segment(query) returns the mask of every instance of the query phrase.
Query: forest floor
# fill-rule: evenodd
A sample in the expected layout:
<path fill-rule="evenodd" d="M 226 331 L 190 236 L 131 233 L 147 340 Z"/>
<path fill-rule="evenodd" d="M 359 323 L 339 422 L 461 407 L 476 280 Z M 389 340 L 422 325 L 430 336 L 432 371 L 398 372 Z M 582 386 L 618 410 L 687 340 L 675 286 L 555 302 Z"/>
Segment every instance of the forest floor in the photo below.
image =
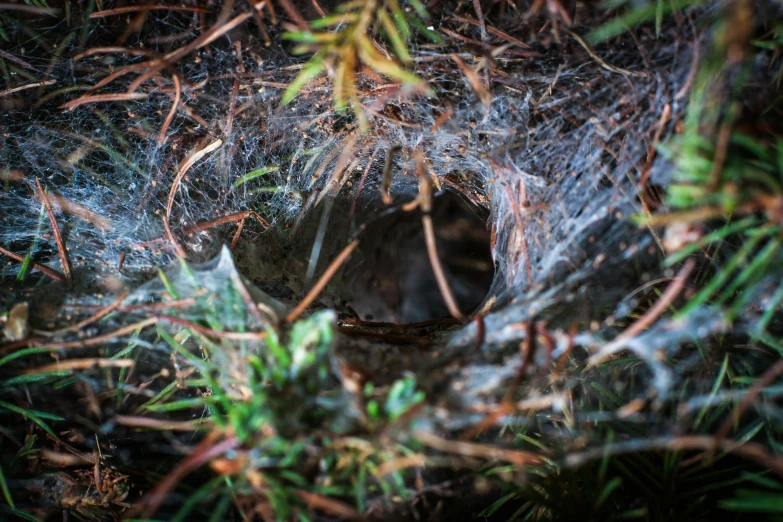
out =
<path fill-rule="evenodd" d="M 31 0 L 0 3 L 0 484 L 0 518 L 31 520 L 706 520 L 783 519 L 783 117 L 783 11 L 777 2 L 672 0 L 633 2 L 518 1 L 316 0 L 125 2 Z"/>

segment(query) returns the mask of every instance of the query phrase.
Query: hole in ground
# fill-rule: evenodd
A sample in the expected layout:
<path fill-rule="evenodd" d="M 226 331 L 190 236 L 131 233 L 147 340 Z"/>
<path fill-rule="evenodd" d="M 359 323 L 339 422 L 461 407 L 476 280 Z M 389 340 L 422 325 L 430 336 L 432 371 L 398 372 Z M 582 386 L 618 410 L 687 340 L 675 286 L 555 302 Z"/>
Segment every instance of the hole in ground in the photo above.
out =
<path fill-rule="evenodd" d="M 352 295 L 346 304 L 361 320 L 390 322 L 400 324 L 420 322 L 449 316 L 449 312 L 439 290 L 427 252 L 420 210 L 406 212 L 400 211 L 383 217 L 370 224 L 362 234 L 360 244 L 347 265 L 343 277 Z M 439 256 L 448 282 L 463 314 L 470 314 L 481 304 L 489 290 L 494 276 L 494 264 L 491 256 L 490 235 L 485 225 L 483 210 L 470 205 L 454 193 L 448 192 L 434 199 L 432 214 Z"/>

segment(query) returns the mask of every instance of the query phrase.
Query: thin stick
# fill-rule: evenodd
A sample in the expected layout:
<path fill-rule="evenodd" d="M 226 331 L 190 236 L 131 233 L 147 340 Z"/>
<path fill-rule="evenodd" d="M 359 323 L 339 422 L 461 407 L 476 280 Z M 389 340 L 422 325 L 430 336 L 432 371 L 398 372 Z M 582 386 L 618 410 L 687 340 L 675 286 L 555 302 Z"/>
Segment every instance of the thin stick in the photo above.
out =
<path fill-rule="evenodd" d="M 600 362 L 620 348 L 625 342 L 649 327 L 656 320 L 660 317 L 676 298 L 680 293 L 684 287 L 688 277 L 695 266 L 695 262 L 691 258 L 682 268 L 655 305 L 611 342 L 606 345 L 597 353 L 588 359 L 588 367 L 592 367 Z"/>
<path fill-rule="evenodd" d="M 0 98 L 13 93 L 24 90 L 44 86 L 51 85 L 56 83 L 56 80 L 48 80 L 46 81 L 36 82 L 0 91 Z"/>
<path fill-rule="evenodd" d="M 222 145 L 223 141 L 218 139 L 189 157 L 181 167 L 175 178 L 169 193 L 166 210 L 166 221 L 170 218 L 171 211 L 176 191 L 182 179 L 189 169 L 199 160 Z"/>
<path fill-rule="evenodd" d="M 25 375 L 38 374 L 54 372 L 78 370 L 97 368 L 128 368 L 133 366 L 135 362 L 133 359 L 117 359 L 95 358 L 88 358 L 86 359 L 76 359 L 60 361 L 38 367 L 23 370 L 21 373 Z"/>
<path fill-rule="evenodd" d="M 528 282 L 528 285 L 532 285 L 533 281 L 532 266 L 530 260 L 529 250 L 527 242 L 527 235 L 525 232 L 525 222 L 518 204 L 509 185 L 505 177 L 506 167 L 500 165 L 490 160 L 490 163 L 493 167 L 493 171 L 497 173 L 502 179 L 500 181 L 507 194 L 512 211 L 518 227 L 518 231 L 521 240 L 520 242 L 522 253 L 525 259 L 525 269 Z M 521 187 L 524 187 L 521 176 L 520 178 Z"/>
<path fill-rule="evenodd" d="M 234 234 L 230 243 L 229 250 L 233 251 L 237 245 L 244 227 L 245 219 L 241 219 Z"/>
<path fill-rule="evenodd" d="M 119 53 L 134 56 L 146 56 L 159 57 L 160 54 L 148 49 L 138 48 L 130 48 L 119 46 L 106 46 L 104 47 L 95 47 L 86 50 L 73 56 L 72 60 L 77 61 L 96 54 L 115 53 Z"/>
<path fill-rule="evenodd" d="M 492 26 L 485 23 L 486 30 L 491 33 L 508 41 L 513 43 L 522 48 L 529 49 L 531 48 L 531 46 Z M 480 26 L 481 25 L 478 20 L 465 16 L 454 16 L 453 20 L 461 21 Z"/>
<path fill-rule="evenodd" d="M 149 519 L 157 510 L 170 490 L 187 474 L 213 459 L 227 452 L 240 446 L 239 438 L 232 436 L 216 443 L 215 439 L 220 436 L 219 432 L 212 432 L 211 436 L 207 436 L 204 440 L 143 498 L 139 505 L 142 509 L 142 518 Z"/>
<path fill-rule="evenodd" d="M 0 3 L 0 11 L 5 10 L 13 10 L 38 15 L 56 16 L 60 13 L 60 9 L 47 7 L 40 7 L 18 3 Z"/>
<path fill-rule="evenodd" d="M 38 192 L 44 203 L 51 224 L 62 266 L 64 277 L 67 285 L 71 288 L 72 284 L 71 267 L 66 246 L 61 235 L 60 230 L 54 215 L 51 204 L 40 183 L 40 182 L 36 177 L 36 184 Z"/>
<path fill-rule="evenodd" d="M 693 21 L 689 15 L 688 17 L 688 21 L 694 34 L 694 45 L 691 47 L 693 51 L 691 67 L 685 82 L 680 89 L 675 95 L 675 100 L 679 100 L 685 96 L 690 90 L 693 84 L 696 74 L 699 70 L 700 58 L 700 46 L 698 43 L 698 34 Z"/>
<path fill-rule="evenodd" d="M 751 405 L 759 394 L 780 376 L 783 372 L 783 360 L 780 360 L 764 372 L 748 390 L 739 402 L 732 413 L 728 415 L 716 434 L 717 439 L 725 439 L 735 422 L 737 422 Z"/>
<path fill-rule="evenodd" d="M 439 128 L 444 123 L 453 116 L 454 112 L 453 108 L 450 104 L 445 111 L 440 115 L 432 127 L 431 132 L 435 133 Z"/>
<path fill-rule="evenodd" d="M 269 223 L 261 216 L 256 212 L 251 210 L 249 211 L 244 211 L 226 216 L 223 216 L 216 219 L 198 223 L 184 228 L 181 232 L 186 235 L 196 232 L 205 230 L 226 224 L 238 221 L 242 221 L 246 218 L 251 217 L 255 218 L 260 224 L 266 228 L 269 228 Z"/>
<path fill-rule="evenodd" d="M 170 242 L 174 249 L 176 254 L 183 259 L 187 259 L 187 255 L 184 249 L 180 246 L 172 232 L 167 219 L 164 216 L 162 219 L 165 232 Z"/>
<path fill-rule="evenodd" d="M 44 265 L 33 262 L 32 265 L 33 267 L 49 277 L 57 281 L 64 281 L 65 279 L 64 275 Z M 0 247 L 0 253 L 15 260 L 19 262 L 24 262 L 25 257 Z"/>
<path fill-rule="evenodd" d="M 209 13 L 208 9 L 202 7 L 182 6 L 154 5 L 139 5 L 137 6 L 127 6 L 111 9 L 93 12 L 88 17 L 92 19 L 120 15 L 129 13 L 158 10 L 177 11 L 182 11 L 200 13 Z"/>
<path fill-rule="evenodd" d="M 176 308 L 183 308 L 194 305 L 196 302 L 196 298 L 184 298 L 184 299 L 148 304 L 129 305 L 117 307 L 117 310 L 125 312 L 144 311 L 155 311 L 163 309 Z M 84 305 L 75 304 L 71 305 L 65 305 L 66 308 L 73 309 L 93 309 L 99 307 L 95 305 Z"/>
<path fill-rule="evenodd" d="M 70 349 L 75 348 L 83 348 L 102 344 L 132 332 L 138 329 L 141 329 L 156 323 L 158 320 L 155 316 L 118 329 L 112 332 L 94 337 L 76 341 L 68 342 L 58 342 L 38 344 L 36 339 L 31 339 L 25 344 L 28 346 L 33 345 L 44 348 Z M 7 352 L 12 345 L 7 345 L 0 348 L 0 353 Z"/>
<path fill-rule="evenodd" d="M 376 469 L 377 476 L 382 477 L 394 472 L 413 467 L 417 467 L 422 468 L 428 465 L 428 461 L 427 456 L 421 453 L 411 455 L 397 458 L 393 460 L 384 462 L 383 464 Z"/>
<path fill-rule="evenodd" d="M 295 493 L 299 499 L 313 509 L 317 509 L 346 520 L 361 521 L 366 520 L 359 512 L 347 504 L 324 495 L 319 494 L 300 489 L 295 491 Z"/>
<path fill-rule="evenodd" d="M 459 67 L 470 84 L 475 93 L 485 106 L 489 106 L 492 100 L 492 95 L 486 87 L 482 83 L 477 73 L 463 61 L 461 57 L 455 53 L 450 55 L 450 56 Z"/>
<path fill-rule="evenodd" d="M 225 224 L 243 220 L 248 217 L 253 217 L 265 228 L 269 228 L 269 223 L 255 211 L 243 211 L 238 213 L 227 216 L 222 216 L 213 220 L 202 222 L 187 226 L 179 231 L 182 235 L 189 235 L 193 233 L 213 228 Z M 165 235 L 158 238 L 135 244 L 134 248 L 142 248 L 152 246 L 158 243 L 163 242 L 168 239 Z"/>
<path fill-rule="evenodd" d="M 648 76 L 646 72 L 638 72 L 616 67 L 606 62 L 591 50 L 585 41 L 575 33 L 572 31 L 567 29 L 567 31 L 587 52 L 589 56 L 604 68 L 610 71 L 627 76 L 642 77 L 646 77 Z"/>
<path fill-rule="evenodd" d="M 605 444 L 595 448 L 578 453 L 567 455 L 564 462 L 564 467 L 571 468 L 584 466 L 586 463 L 611 456 L 652 451 L 712 450 L 717 449 L 743 457 L 754 461 L 767 469 L 771 469 L 779 475 L 783 477 L 783 459 L 770 454 L 766 447 L 760 443 L 750 442 L 741 443 L 732 440 L 720 439 L 710 436 L 691 435 L 687 436 L 659 437 L 649 439 L 633 440 Z"/>
<path fill-rule="evenodd" d="M 158 145 L 161 146 L 166 142 L 166 133 L 170 125 L 173 120 L 180 102 L 181 96 L 181 83 L 176 73 L 173 77 L 175 88 L 175 97 L 171 108 L 162 126 L 158 139 Z"/>
<path fill-rule="evenodd" d="M 127 69 L 136 65 L 141 65 L 143 69 L 148 66 L 149 70 L 140 76 L 130 84 L 127 92 L 131 93 L 137 89 L 143 83 L 157 74 L 162 69 L 177 61 L 184 56 L 199 48 L 207 45 L 218 38 L 229 32 L 253 15 L 251 13 L 243 13 L 223 24 L 217 24 L 188 44 L 166 55 L 162 58 L 126 67 Z"/>
<path fill-rule="evenodd" d="M 120 425 L 141 428 L 148 428 L 157 430 L 172 431 L 186 431 L 191 432 L 212 424 L 207 421 L 197 420 L 196 422 L 192 421 L 179 421 L 163 420 L 139 416 L 134 416 L 118 415 L 112 418 L 113 422 Z"/>
<path fill-rule="evenodd" d="M 157 319 L 173 324 L 186 327 L 203 334 L 216 338 L 237 341 L 260 340 L 266 338 L 268 332 L 244 332 L 220 331 L 205 327 L 183 319 L 167 316 L 158 316 Z"/>
<path fill-rule="evenodd" d="M 231 132 L 233 127 L 233 123 L 236 113 L 236 103 L 239 91 L 239 82 L 238 78 L 234 78 L 231 95 L 229 102 L 227 120 L 224 133 L 227 137 L 231 135 Z"/>
<path fill-rule="evenodd" d="M 481 4 L 481 0 L 473 0 L 474 9 L 479 22 L 480 29 L 482 41 L 482 43 L 486 48 L 487 42 L 487 29 L 482 10 Z"/>
<path fill-rule="evenodd" d="M 437 250 L 436 238 L 431 215 L 432 201 L 430 180 L 424 169 L 424 162 L 420 157 L 417 162 L 417 172 L 419 179 L 420 204 L 422 211 L 422 222 L 428 256 L 442 297 L 450 313 L 455 319 L 463 320 L 464 316 L 460 311 L 449 285 L 441 264 Z"/>
<path fill-rule="evenodd" d="M 40 73 L 42 72 L 27 62 L 5 51 L 0 50 L 0 57 L 4 58 L 32 71 Z"/>
<path fill-rule="evenodd" d="M 50 332 L 50 335 L 57 335 L 68 332 L 77 331 L 86 326 L 96 322 L 110 313 L 118 309 L 122 303 L 127 297 L 130 292 L 126 291 L 113 302 L 86 319 L 76 324 L 56 331 Z"/>
<path fill-rule="evenodd" d="M 113 93 L 111 94 L 103 94 L 82 96 L 76 99 L 61 105 L 60 108 L 72 110 L 81 105 L 94 102 L 103 102 L 126 101 L 144 99 L 148 97 L 148 94 L 144 93 Z"/>
<path fill-rule="evenodd" d="M 657 147 L 660 142 L 663 130 L 671 115 L 671 105 L 667 103 L 663 109 L 654 134 L 652 144 L 648 150 L 647 159 L 639 179 L 639 192 L 644 196 L 647 191 L 647 182 L 649 178 L 653 161 L 656 155 Z"/>
<path fill-rule="evenodd" d="M 332 262 L 323 274 L 296 308 L 286 316 L 285 321 L 289 323 L 297 319 L 303 311 L 307 309 L 318 296 L 343 263 L 345 262 L 352 252 L 359 245 L 359 240 L 357 239 L 346 246 Z"/>
<path fill-rule="evenodd" d="M 318 1 L 319 0 L 312 0 L 313 5 L 316 9 L 321 17 L 325 17 L 328 15 L 327 14 L 321 6 Z"/>
<path fill-rule="evenodd" d="M 353 197 L 350 213 L 349 222 L 352 222 L 355 213 L 357 200 L 362 190 L 366 180 L 368 174 L 374 162 L 376 154 L 381 149 L 378 147 L 376 147 L 370 157 L 363 173 L 356 191 Z"/>
<path fill-rule="evenodd" d="M 526 332 L 526 337 L 520 353 L 521 363 L 512 382 L 507 388 L 501 403 L 498 408 L 487 416 L 481 421 L 466 431 L 461 438 L 464 442 L 475 438 L 487 429 L 495 424 L 501 417 L 514 411 L 515 404 L 513 398 L 532 361 L 536 346 L 535 324 L 532 319 L 528 319 L 525 324 Z"/>
<path fill-rule="evenodd" d="M 294 21 L 300 29 L 306 30 L 310 27 L 301 14 L 293 5 L 290 0 L 279 0 L 280 4 L 286 12 Z"/>
<path fill-rule="evenodd" d="M 718 186 L 721 180 L 724 165 L 727 155 L 733 128 L 733 118 L 729 116 L 724 119 L 719 129 L 711 171 L 705 187 L 708 192 L 713 192 Z M 736 112 L 733 107 L 731 112 Z"/>
<path fill-rule="evenodd" d="M 422 430 L 415 430 L 413 436 L 424 445 L 436 450 L 448 453 L 458 454 L 467 457 L 472 457 L 502 460 L 513 464 L 522 465 L 534 464 L 540 461 L 540 457 L 531 453 L 507 449 L 498 446 L 465 442 L 463 441 L 453 441 L 439 437 L 430 432 Z"/>
<path fill-rule="evenodd" d="M 48 194 L 50 202 L 62 212 L 71 214 L 93 225 L 103 231 L 108 231 L 112 229 L 112 224 L 110 220 L 97 214 L 80 204 L 54 193 Z"/>
<path fill-rule="evenodd" d="M 382 200 L 386 205 L 390 205 L 394 201 L 390 194 L 393 175 L 393 170 L 394 156 L 398 151 L 402 150 L 402 146 L 398 144 L 394 144 L 387 152 L 385 159 L 381 187 L 381 194 Z"/>

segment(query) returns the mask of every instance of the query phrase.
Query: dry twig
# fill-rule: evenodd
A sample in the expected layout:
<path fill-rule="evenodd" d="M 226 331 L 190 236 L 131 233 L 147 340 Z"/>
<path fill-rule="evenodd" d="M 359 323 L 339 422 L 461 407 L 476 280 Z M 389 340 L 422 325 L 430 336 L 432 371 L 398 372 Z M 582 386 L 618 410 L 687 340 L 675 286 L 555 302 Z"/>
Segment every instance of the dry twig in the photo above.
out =
<path fill-rule="evenodd" d="M 46 208 L 61 261 L 64 277 L 67 285 L 72 287 L 71 265 L 66 246 L 63 239 L 58 225 L 53 212 L 51 204 L 38 179 L 36 177 L 36 185 L 39 195 L 42 199 Z"/>
<path fill-rule="evenodd" d="M 359 243 L 358 239 L 353 241 L 343 249 L 327 268 L 323 274 L 301 302 L 286 316 L 285 321 L 290 323 L 297 319 L 303 311 L 307 309 L 317 297 L 325 287 L 328 282 L 334 275 L 340 267 L 347 259 Z"/>
<path fill-rule="evenodd" d="M 33 267 L 49 277 L 57 281 L 64 281 L 66 276 L 44 265 L 35 262 L 31 262 Z M 0 246 L 0 253 L 15 260 L 19 262 L 24 262 L 25 257 L 10 251 Z"/>
<path fill-rule="evenodd" d="M 173 182 L 169 193 L 166 210 L 166 221 L 170 218 L 171 211 L 176 191 L 182 179 L 190 168 L 199 160 L 222 145 L 223 141 L 218 139 L 190 156 L 183 164 L 180 168 Z"/>

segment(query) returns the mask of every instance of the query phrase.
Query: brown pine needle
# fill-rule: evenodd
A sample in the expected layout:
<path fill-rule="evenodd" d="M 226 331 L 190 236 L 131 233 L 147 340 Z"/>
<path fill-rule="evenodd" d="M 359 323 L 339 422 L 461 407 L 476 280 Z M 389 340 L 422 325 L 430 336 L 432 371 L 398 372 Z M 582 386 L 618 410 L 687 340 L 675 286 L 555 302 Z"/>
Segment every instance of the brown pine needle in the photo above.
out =
<path fill-rule="evenodd" d="M 44 203 L 52 228 L 56 244 L 61 261 L 64 277 L 67 285 L 71 288 L 72 284 L 71 265 L 66 246 L 61 235 L 59 227 L 55 218 L 51 204 L 38 179 L 36 177 L 36 185 L 38 192 Z"/>
<path fill-rule="evenodd" d="M 25 68 L 33 71 L 39 73 L 43 72 L 20 58 L 19 58 L 12 54 L 2 50 L 0 50 L 0 57 L 18 64 Z"/>
<path fill-rule="evenodd" d="M 198 232 L 210 229 L 222 225 L 239 221 L 244 221 L 245 218 L 252 217 L 258 221 L 264 228 L 269 228 L 269 223 L 255 211 L 242 211 L 242 212 L 220 217 L 215 219 L 190 225 L 180 230 L 179 233 L 185 236 Z M 136 248 L 143 248 L 152 246 L 170 240 L 167 235 L 133 245 Z"/>
<path fill-rule="evenodd" d="M 175 178 L 169 193 L 166 210 L 166 221 L 170 218 L 171 211 L 176 191 L 182 179 L 190 168 L 198 161 L 202 158 L 222 145 L 223 141 L 218 139 L 190 156 L 181 167 Z"/>
<path fill-rule="evenodd" d="M 300 500 L 309 506 L 310 508 L 320 510 L 343 519 L 349 520 L 360 521 L 365 519 L 359 512 L 347 504 L 327 496 L 303 490 L 296 490 L 296 494 Z"/>
<path fill-rule="evenodd" d="M 295 6 L 291 2 L 290 0 L 279 0 L 280 4 L 286 12 L 294 21 L 300 29 L 305 30 L 309 30 L 309 25 Z"/>
<path fill-rule="evenodd" d="M 474 9 L 479 22 L 479 24 L 481 35 L 482 43 L 485 47 L 487 43 L 487 31 L 486 22 L 485 22 L 480 0 L 473 0 Z"/>
<path fill-rule="evenodd" d="M 72 60 L 77 61 L 97 54 L 118 53 L 133 56 L 148 56 L 157 57 L 160 55 L 152 50 L 140 48 L 130 48 L 119 46 L 106 46 L 102 47 L 94 47 L 86 50 L 73 56 Z"/>
<path fill-rule="evenodd" d="M 184 298 L 184 299 L 148 304 L 129 305 L 117 307 L 117 310 L 125 312 L 144 311 L 155 311 L 164 309 L 179 308 L 185 308 L 193 305 L 197 302 L 195 298 Z M 65 305 L 66 308 L 75 309 L 94 309 L 100 307 L 96 305 L 85 305 L 76 304 L 72 305 Z"/>
<path fill-rule="evenodd" d="M 582 38 L 572 31 L 567 29 L 567 31 L 586 51 L 590 57 L 594 60 L 602 67 L 610 71 L 627 76 L 640 77 L 645 78 L 648 76 L 646 72 L 631 71 L 611 65 L 598 56 L 587 44 Z"/>
<path fill-rule="evenodd" d="M 169 127 L 174 118 L 181 99 L 181 83 L 176 73 L 173 78 L 175 89 L 175 97 L 171 108 L 165 119 L 158 138 L 158 145 L 161 146 L 166 142 L 166 134 Z"/>
<path fill-rule="evenodd" d="M 70 214 L 77 217 L 82 220 L 93 225 L 102 231 L 108 231 L 112 229 L 112 224 L 110 220 L 93 212 L 84 206 L 60 195 L 52 193 L 48 195 L 50 202 L 62 212 Z"/>
<path fill-rule="evenodd" d="M 486 29 L 488 33 L 491 33 L 512 43 L 521 48 L 530 49 L 531 46 L 492 26 L 485 23 Z M 474 25 L 480 26 L 481 25 L 479 21 L 468 16 L 454 16 L 453 20 L 464 22 Z"/>
<path fill-rule="evenodd" d="M 212 425 L 211 421 L 199 419 L 195 421 L 177 421 L 156 419 L 147 417 L 135 416 L 117 415 L 111 419 L 116 424 L 138 428 L 146 428 L 164 431 L 181 431 L 192 432 L 204 427 Z"/>
<path fill-rule="evenodd" d="M 393 174 L 394 157 L 397 152 L 402 150 L 402 146 L 398 144 L 394 144 L 387 152 L 385 159 L 381 187 L 381 194 L 382 200 L 386 205 L 390 205 L 393 201 L 391 194 L 391 189 Z"/>
<path fill-rule="evenodd" d="M 261 340 L 267 337 L 267 332 L 246 332 L 220 331 L 205 327 L 184 319 L 167 316 L 157 316 L 159 320 L 191 329 L 205 335 L 215 338 L 237 341 L 244 341 Z"/>
<path fill-rule="evenodd" d="M 60 108 L 72 110 L 81 105 L 96 102 L 107 102 L 126 101 L 144 99 L 149 96 L 145 93 L 113 93 L 109 94 L 86 95 L 61 105 Z"/>
<path fill-rule="evenodd" d="M 48 80 L 46 81 L 36 82 L 0 91 L 0 98 L 6 96 L 15 92 L 38 87 L 51 85 L 57 82 L 55 80 Z"/>
<path fill-rule="evenodd" d="M 166 235 L 168 238 L 173 248 L 178 256 L 184 259 L 187 259 L 187 255 L 183 248 L 179 244 L 172 232 L 167 219 L 164 216 L 162 219 Z"/>
<path fill-rule="evenodd" d="M 303 311 L 307 309 L 318 296 L 343 263 L 345 262 L 352 252 L 359 245 L 359 240 L 356 239 L 344 248 L 336 258 L 332 262 L 316 283 L 297 307 L 286 316 L 285 321 L 290 323 L 297 319 Z"/>
<path fill-rule="evenodd" d="M 229 21 L 224 23 L 218 23 L 190 43 L 176 50 L 169 53 L 162 58 L 126 67 L 126 69 L 138 65 L 149 70 L 140 76 L 130 84 L 127 91 L 129 94 L 133 92 L 146 81 L 156 75 L 159 71 L 199 48 L 209 44 L 232 30 L 252 16 L 252 13 L 242 13 Z"/>
<path fill-rule="evenodd" d="M 413 467 L 425 467 L 427 464 L 427 459 L 426 455 L 419 453 L 402 457 L 401 457 L 385 462 L 377 468 L 376 473 L 377 477 L 382 477 L 394 472 Z"/>
<path fill-rule="evenodd" d="M 460 56 L 456 54 L 452 54 L 451 57 L 461 70 L 472 88 L 481 101 L 484 106 L 489 106 L 492 100 L 492 95 L 486 87 L 483 84 L 477 73 L 464 62 Z"/>
<path fill-rule="evenodd" d="M 96 322 L 110 313 L 118 309 L 130 292 L 126 291 L 113 302 L 86 319 L 72 326 L 51 332 L 50 335 L 58 335 L 64 333 L 77 331 L 84 327 Z"/>
<path fill-rule="evenodd" d="M 439 287 L 440 292 L 447 306 L 451 315 L 456 319 L 463 320 L 464 316 L 459 309 L 443 270 L 437 250 L 435 234 L 431 216 L 427 214 L 423 214 L 422 219 L 428 256 Z"/>
<path fill-rule="evenodd" d="M 208 436 L 160 482 L 143 499 L 140 506 L 143 510 L 143 518 L 150 518 L 157 510 L 170 490 L 184 477 L 192 471 L 200 467 L 204 464 L 228 451 L 239 447 L 240 443 L 239 438 L 231 437 L 215 443 L 216 438 L 220 435 L 219 432 L 213 432 Z"/>
<path fill-rule="evenodd" d="M 93 346 L 102 344 L 138 330 L 145 328 L 158 322 L 158 318 L 152 317 L 118 329 L 112 332 L 94 337 L 70 342 L 56 342 L 36 345 L 45 348 L 73 349 Z"/>
<path fill-rule="evenodd" d="M 440 115 L 432 127 L 431 132 L 435 133 L 447 120 L 453 116 L 454 112 L 453 108 L 450 104 L 445 111 Z"/>
<path fill-rule="evenodd" d="M 682 268 L 667 288 L 656 304 L 612 341 L 606 345 L 598 352 L 588 359 L 588 367 L 594 366 L 602 361 L 614 353 L 623 346 L 625 342 L 646 329 L 654 323 L 666 310 L 683 290 L 688 277 L 695 266 L 695 262 L 691 258 Z"/>
<path fill-rule="evenodd" d="M 697 450 L 712 451 L 716 449 L 751 460 L 783 477 L 783 459 L 771 454 L 763 444 L 756 442 L 741 442 L 719 438 L 707 435 L 687 435 L 683 436 L 666 436 L 609 443 L 577 453 L 567 455 L 562 465 L 567 468 L 574 468 L 581 467 L 589 462 L 625 454 L 655 451 L 680 451 Z"/>
<path fill-rule="evenodd" d="M 529 251 L 525 229 L 525 221 L 516 199 L 510 186 L 510 184 L 505 175 L 508 168 L 498 164 L 490 160 L 494 172 L 499 175 L 500 181 L 506 192 L 514 217 L 516 221 L 521 240 L 520 244 L 521 252 L 525 260 L 525 269 L 528 285 L 532 285 L 533 281 L 532 266 L 530 260 Z M 520 193 L 523 192 L 524 186 L 520 177 Z M 508 177 L 513 179 L 513 176 Z"/>
<path fill-rule="evenodd" d="M 238 243 L 245 224 L 245 219 L 241 219 L 234 234 L 230 243 L 229 251 L 233 251 L 235 249 Z"/>
<path fill-rule="evenodd" d="M 351 205 L 350 216 L 349 220 L 353 223 L 353 218 L 355 214 L 357 200 L 363 188 L 368 174 L 373 164 L 380 147 L 376 147 L 373 151 L 368 161 L 364 171 L 360 179 L 357 189 L 354 194 Z"/>
<path fill-rule="evenodd" d="M 424 168 L 424 162 L 420 157 L 417 162 L 417 172 L 419 179 L 419 199 L 422 211 L 422 222 L 428 256 L 442 297 L 450 313 L 455 319 L 464 320 L 464 316 L 460 310 L 446 278 L 437 250 L 436 237 L 431 215 L 430 214 L 432 206 L 432 190 L 429 177 Z"/>
<path fill-rule="evenodd" d="M 32 265 L 33 267 L 49 277 L 57 281 L 62 281 L 66 280 L 64 275 L 44 265 L 33 262 Z M 15 260 L 19 262 L 24 262 L 25 257 L 10 251 L 0 246 L 0 253 Z"/>
<path fill-rule="evenodd" d="M 54 372 L 59 372 L 88 369 L 93 368 L 128 368 L 133 366 L 135 362 L 133 359 L 117 359 L 95 358 L 88 358 L 84 359 L 76 359 L 60 361 L 38 367 L 23 370 L 21 373 L 25 375 L 30 375 Z"/>
<path fill-rule="evenodd" d="M 90 14 L 89 18 L 93 19 L 119 15 L 143 11 L 163 10 L 172 11 L 183 11 L 199 13 L 209 13 L 208 9 L 202 7 L 182 6 L 154 5 L 140 5 L 136 6 L 126 6 L 112 9 L 97 11 Z"/>
<path fill-rule="evenodd" d="M 19 3 L 0 3 L 0 11 L 5 10 L 14 10 L 35 15 L 50 16 L 56 16 L 60 13 L 60 9 L 47 7 L 41 7 Z"/>
<path fill-rule="evenodd" d="M 743 396 L 732 413 L 728 415 L 716 434 L 716 438 L 721 439 L 725 439 L 732 427 L 736 425 L 746 410 L 751 406 L 755 399 L 783 373 L 783 360 L 780 360 L 765 371 L 754 383 Z"/>
<path fill-rule="evenodd" d="M 413 436 L 420 442 L 426 446 L 439 451 L 461 455 L 466 457 L 470 457 L 505 461 L 514 464 L 521 465 L 528 465 L 540 462 L 540 457 L 531 453 L 515 450 L 507 449 L 493 445 L 481 444 L 459 441 L 453 441 L 439 437 L 432 433 L 422 430 L 415 430 Z"/>

